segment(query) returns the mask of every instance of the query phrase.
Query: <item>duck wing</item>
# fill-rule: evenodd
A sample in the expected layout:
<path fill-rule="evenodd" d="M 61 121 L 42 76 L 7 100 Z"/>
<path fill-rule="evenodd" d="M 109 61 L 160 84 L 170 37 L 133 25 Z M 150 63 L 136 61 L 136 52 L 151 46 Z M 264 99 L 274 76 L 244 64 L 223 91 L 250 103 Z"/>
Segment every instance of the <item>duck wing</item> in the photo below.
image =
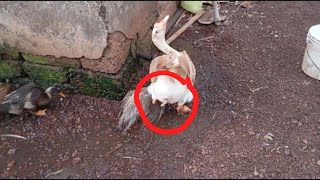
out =
<path fill-rule="evenodd" d="M 8 103 L 12 103 L 10 104 L 21 102 L 21 100 L 24 100 L 30 90 L 36 87 L 37 86 L 33 83 L 28 83 L 30 84 L 27 84 L 23 86 L 16 90 L 15 90 L 8 94 L 4 97 L 4 102 L 3 100 L 2 104 Z"/>
<path fill-rule="evenodd" d="M 24 109 L 24 108 L 28 109 L 32 109 L 39 105 L 44 105 L 48 104 L 48 96 L 41 87 L 40 87 L 33 83 L 30 83 L 14 91 L 7 95 L 2 103 L 3 104 L 10 104 L 13 106 L 11 107 L 16 107 L 20 109 Z"/>
<path fill-rule="evenodd" d="M 187 73 L 191 80 L 191 81 L 193 85 L 195 80 L 196 74 L 196 70 L 194 65 L 192 61 L 191 60 L 190 56 L 187 54 L 185 50 L 181 52 L 182 56 L 180 57 L 179 62 L 181 66 Z"/>
<path fill-rule="evenodd" d="M 161 55 L 163 56 L 159 56 L 152 60 L 152 61 L 149 68 L 149 74 L 158 70 L 163 69 L 170 69 L 173 65 L 172 59 L 170 57 L 172 56 L 168 55 Z M 152 77 L 154 78 L 151 78 L 151 83 L 152 83 L 156 81 L 156 77 Z"/>

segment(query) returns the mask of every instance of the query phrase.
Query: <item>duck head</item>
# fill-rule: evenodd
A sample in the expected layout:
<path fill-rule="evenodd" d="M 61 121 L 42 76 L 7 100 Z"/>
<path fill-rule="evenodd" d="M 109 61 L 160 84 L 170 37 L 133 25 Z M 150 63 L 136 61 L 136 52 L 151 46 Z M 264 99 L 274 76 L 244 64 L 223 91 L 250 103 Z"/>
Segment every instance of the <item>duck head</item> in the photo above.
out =
<path fill-rule="evenodd" d="M 65 96 L 62 90 L 60 90 L 62 89 L 56 86 L 52 86 L 48 88 L 45 90 L 46 95 L 47 93 L 48 95 L 51 99 L 52 95 L 56 95 L 57 94 L 61 96 L 61 97 L 65 97 Z"/>
<path fill-rule="evenodd" d="M 165 18 L 158 23 L 155 23 L 153 28 L 152 35 L 152 40 L 154 43 L 165 39 L 166 27 L 169 17 L 169 16 L 168 14 Z"/>

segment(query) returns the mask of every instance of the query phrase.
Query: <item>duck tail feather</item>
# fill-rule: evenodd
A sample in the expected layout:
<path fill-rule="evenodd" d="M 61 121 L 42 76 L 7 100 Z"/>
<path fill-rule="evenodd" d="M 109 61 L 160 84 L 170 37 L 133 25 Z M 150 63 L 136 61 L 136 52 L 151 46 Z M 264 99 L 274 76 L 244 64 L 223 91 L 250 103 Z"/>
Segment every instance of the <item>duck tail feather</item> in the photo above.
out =
<path fill-rule="evenodd" d="M 118 125 L 119 130 L 124 128 L 124 132 L 126 132 L 140 117 L 139 113 L 136 107 L 136 105 L 134 101 L 134 90 L 130 90 L 125 96 L 121 102 L 121 109 L 118 115 L 119 122 Z M 159 119 L 163 112 L 163 108 L 158 105 L 156 105 L 152 104 L 152 98 L 150 94 L 148 92 L 146 87 L 143 87 L 139 95 L 140 101 L 146 115 L 150 120 L 151 122 L 159 120 Z"/>
<path fill-rule="evenodd" d="M 0 112 L 1 114 L 5 114 L 8 113 L 10 109 L 10 105 L 8 104 L 0 104 Z"/>

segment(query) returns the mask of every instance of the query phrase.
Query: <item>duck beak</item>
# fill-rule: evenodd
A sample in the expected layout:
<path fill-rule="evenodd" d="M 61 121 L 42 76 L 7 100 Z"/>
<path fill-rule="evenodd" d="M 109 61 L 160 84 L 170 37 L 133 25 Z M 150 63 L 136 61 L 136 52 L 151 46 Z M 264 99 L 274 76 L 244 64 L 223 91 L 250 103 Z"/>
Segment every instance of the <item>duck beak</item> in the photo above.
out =
<path fill-rule="evenodd" d="M 161 27 L 166 27 L 169 17 L 169 15 L 167 15 L 160 23 Z"/>
<path fill-rule="evenodd" d="M 65 94 L 62 92 L 60 92 L 59 95 L 63 97 L 64 98 L 65 98 Z"/>

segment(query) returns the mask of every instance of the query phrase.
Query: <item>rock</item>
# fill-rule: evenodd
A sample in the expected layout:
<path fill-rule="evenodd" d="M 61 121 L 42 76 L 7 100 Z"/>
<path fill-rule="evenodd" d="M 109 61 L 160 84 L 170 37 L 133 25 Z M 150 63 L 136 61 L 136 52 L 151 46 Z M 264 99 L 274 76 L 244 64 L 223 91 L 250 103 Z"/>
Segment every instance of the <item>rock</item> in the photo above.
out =
<path fill-rule="evenodd" d="M 72 162 L 74 163 L 72 164 L 76 164 L 79 163 L 82 159 L 79 157 L 75 157 L 77 158 L 74 158 Z"/>
<path fill-rule="evenodd" d="M 318 166 L 320 166 L 320 160 L 318 160 L 317 163 Z"/>
<path fill-rule="evenodd" d="M 15 162 L 14 160 L 12 161 L 7 164 L 7 168 L 10 168 L 14 166 Z"/>
<path fill-rule="evenodd" d="M 222 23 L 226 26 L 229 26 L 231 23 L 231 21 L 227 21 L 229 20 L 225 21 Z"/>
<path fill-rule="evenodd" d="M 252 130 L 248 130 L 248 133 L 251 135 L 255 135 L 255 132 Z"/>
<path fill-rule="evenodd" d="M 131 40 L 127 39 L 125 35 L 118 31 L 116 32 L 112 32 L 114 33 L 108 35 L 108 45 L 103 53 L 102 58 L 96 60 L 92 59 L 85 58 L 81 58 L 81 63 L 84 68 L 87 69 L 97 72 L 112 73 L 117 73 L 120 69 L 122 65 L 125 61 L 128 55 L 130 48 Z"/>
<path fill-rule="evenodd" d="M 17 149 L 11 149 L 8 151 L 8 155 L 12 155 L 15 154 L 16 150 Z"/>
<path fill-rule="evenodd" d="M 284 154 L 286 155 L 290 155 L 290 150 L 289 149 L 285 149 Z"/>
<path fill-rule="evenodd" d="M 298 122 L 298 126 L 302 126 L 302 122 Z"/>
<path fill-rule="evenodd" d="M 268 140 L 272 141 L 273 139 L 273 137 L 274 135 L 270 133 L 268 133 L 268 134 L 264 136 L 265 141 L 266 140 Z"/>
<path fill-rule="evenodd" d="M 265 176 L 263 174 L 259 174 L 258 176 L 259 178 L 263 178 Z"/>

